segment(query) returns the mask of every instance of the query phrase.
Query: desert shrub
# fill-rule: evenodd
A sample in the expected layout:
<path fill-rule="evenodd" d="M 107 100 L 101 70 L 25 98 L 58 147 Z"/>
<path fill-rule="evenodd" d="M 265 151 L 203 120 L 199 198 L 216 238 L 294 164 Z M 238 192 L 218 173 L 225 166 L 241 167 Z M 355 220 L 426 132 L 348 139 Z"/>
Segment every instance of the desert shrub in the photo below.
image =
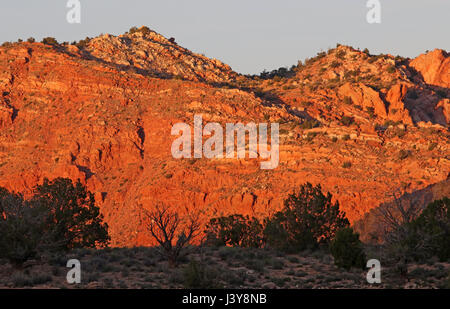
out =
<path fill-rule="evenodd" d="M 304 120 L 300 125 L 300 128 L 305 129 L 312 129 L 320 126 L 320 122 L 314 119 L 306 119 L 308 120 Z"/>
<path fill-rule="evenodd" d="M 32 286 L 33 284 L 32 278 L 28 275 L 22 272 L 16 272 L 11 276 L 11 280 L 12 282 L 14 287 L 21 287 Z"/>
<path fill-rule="evenodd" d="M 157 205 L 153 211 L 147 213 L 148 223 L 147 222 L 148 229 L 151 235 L 160 246 L 158 251 L 160 255 L 166 259 L 171 267 L 176 267 L 180 259 L 186 256 L 187 252 L 186 248 L 190 245 L 191 241 L 195 239 L 200 233 L 200 227 L 198 214 L 187 216 L 183 219 L 177 212 L 170 210 L 167 206 Z"/>
<path fill-rule="evenodd" d="M 27 39 L 27 42 L 30 43 L 34 43 L 35 41 L 36 40 L 32 37 L 31 37 Z"/>
<path fill-rule="evenodd" d="M 450 273 L 449 271 L 447 278 L 444 283 L 443 288 L 448 289 L 450 289 Z"/>
<path fill-rule="evenodd" d="M 6 189 L 0 188 L 0 258 L 4 258 L 15 265 L 22 265 L 26 260 L 37 258 L 45 245 L 46 241 L 46 221 L 48 217 L 48 211 L 38 203 L 25 201 L 20 194 L 9 193 Z"/>
<path fill-rule="evenodd" d="M 257 218 L 249 218 L 249 216 L 244 217 L 244 216 L 238 214 L 225 217 L 214 218 L 210 220 L 209 224 L 207 226 L 205 233 L 209 244 L 221 246 L 250 247 L 261 247 L 263 244 L 263 227 Z"/>
<path fill-rule="evenodd" d="M 330 246 L 330 251 L 334 258 L 334 262 L 336 266 L 349 270 L 353 267 L 360 268 L 365 268 L 365 260 L 366 260 L 361 241 L 359 239 L 359 234 L 354 232 L 353 228 L 347 227 L 337 231 L 335 238 L 331 241 Z"/>
<path fill-rule="evenodd" d="M 342 139 L 342 140 L 346 141 L 350 140 L 350 135 L 347 134 L 343 136 Z"/>
<path fill-rule="evenodd" d="M 323 195 L 321 185 L 314 186 L 310 183 L 306 183 L 300 187 L 299 191 L 288 196 L 284 203 L 284 209 L 276 213 L 273 217 L 266 219 L 264 233 L 267 244 L 272 247 L 288 252 L 296 252 L 307 249 L 312 249 L 316 248 L 323 243 L 328 243 L 334 236 L 338 229 L 348 226 L 349 222 L 346 218 L 344 213 L 339 210 L 339 204 L 337 201 L 333 204 L 331 194 Z"/>
<path fill-rule="evenodd" d="M 411 155 L 411 151 L 409 150 L 401 149 L 398 154 L 398 158 L 401 160 L 403 160 L 407 158 Z"/>
<path fill-rule="evenodd" d="M 443 261 L 450 259 L 450 198 L 444 197 L 443 199 L 437 200 L 429 204 L 415 220 L 411 224 L 413 232 L 409 240 L 410 244 L 415 248 L 423 248 L 425 256 L 437 256 Z"/>
<path fill-rule="evenodd" d="M 128 34 L 132 34 L 137 32 L 138 30 L 138 28 L 134 26 L 130 28 L 128 32 L 130 33 Z"/>
<path fill-rule="evenodd" d="M 354 118 L 349 116 L 343 116 L 340 120 L 341 124 L 345 126 L 349 126 L 353 124 L 354 122 Z"/>
<path fill-rule="evenodd" d="M 59 45 L 58 41 L 55 38 L 51 37 L 45 37 L 47 38 L 42 38 L 44 39 L 40 42 L 47 45 L 55 45 L 53 46 Z"/>
<path fill-rule="evenodd" d="M 341 50 L 337 52 L 336 55 L 337 58 L 343 60 L 345 58 L 346 52 L 345 50 Z"/>
<path fill-rule="evenodd" d="M 109 244 L 110 238 L 108 234 L 108 225 L 103 222 L 103 217 L 100 213 L 99 209 L 95 204 L 94 194 L 88 191 L 86 187 L 79 181 L 74 185 L 72 180 L 64 178 L 58 178 L 52 181 L 45 179 L 42 185 L 38 185 L 34 191 L 35 193 L 33 199 L 49 210 L 50 214 L 48 220 L 48 229 L 51 235 L 54 246 L 58 249 L 67 250 L 77 248 L 86 248 L 105 247 Z"/>
<path fill-rule="evenodd" d="M 31 278 L 32 284 L 33 286 L 38 285 L 44 284 L 52 281 L 52 277 L 48 274 L 36 273 L 37 274 L 32 274 Z"/>
<path fill-rule="evenodd" d="M 392 132 L 393 135 L 399 138 L 403 138 L 406 134 L 406 130 L 398 127 L 396 127 Z"/>
<path fill-rule="evenodd" d="M 91 38 L 87 37 L 83 40 L 80 40 L 80 41 L 74 44 L 75 45 L 80 49 L 82 49 L 86 48 L 89 43 L 91 40 Z"/>
<path fill-rule="evenodd" d="M 345 161 L 342 166 L 344 168 L 350 168 L 352 165 L 353 164 L 349 161 Z"/>
<path fill-rule="evenodd" d="M 435 149 L 438 145 L 438 143 L 434 142 L 430 144 L 428 148 L 429 151 L 431 151 Z"/>
<path fill-rule="evenodd" d="M 93 194 L 87 191 L 85 187 L 78 182 L 74 187 L 70 179 L 59 178 L 51 182 L 45 179 L 43 184 L 36 187 L 34 191 L 34 195 L 30 200 L 25 200 L 22 195 L 8 192 L 6 189 L 0 188 L 0 241 L 0 256 L 8 259 L 11 263 L 19 265 L 30 259 L 37 258 L 46 253 L 53 253 L 74 248 L 97 247 L 105 247 L 109 241 L 107 225 L 103 223 L 99 210 L 95 205 Z"/>
<path fill-rule="evenodd" d="M 366 111 L 368 114 L 370 118 L 374 118 L 375 114 L 375 111 L 374 107 L 366 107 Z"/>
<path fill-rule="evenodd" d="M 387 68 L 387 72 L 391 74 L 395 73 L 396 69 L 397 68 L 393 65 L 392 65 Z"/>
<path fill-rule="evenodd" d="M 319 135 L 319 132 L 308 132 L 307 136 L 306 136 L 305 140 L 310 142 L 314 140 L 315 137 Z"/>
<path fill-rule="evenodd" d="M 446 260 L 450 258 L 450 250 L 449 246 L 450 232 L 450 221 L 449 212 L 450 200 L 446 198 L 432 202 L 424 210 L 421 200 L 408 195 L 401 198 L 394 195 L 394 199 L 392 203 L 386 204 L 376 210 L 382 216 L 379 216 L 380 223 L 384 226 L 384 238 L 387 257 L 395 262 L 399 262 L 406 274 L 408 263 L 414 260 L 421 261 L 432 260 L 433 256 Z"/>
<path fill-rule="evenodd" d="M 342 64 L 338 61 L 333 61 L 330 65 L 331 68 L 336 68 L 340 66 Z"/>
<path fill-rule="evenodd" d="M 387 127 L 391 126 L 395 126 L 399 124 L 399 122 L 397 122 L 390 120 L 386 120 L 383 125 L 383 126 L 387 128 Z"/>
<path fill-rule="evenodd" d="M 144 34 L 148 34 L 152 32 L 151 31 L 147 26 L 143 26 L 137 30 L 140 30 L 138 31 Z"/>
<path fill-rule="evenodd" d="M 194 260 L 193 259 L 183 271 L 184 284 L 184 288 L 191 289 L 210 289 L 219 287 L 217 280 L 218 274 L 216 270 L 210 267 L 208 267 L 199 263 Z"/>
<path fill-rule="evenodd" d="M 152 32 L 151 31 L 147 26 L 143 26 L 139 28 L 135 27 L 131 27 L 128 32 L 129 34 L 138 33 L 148 34 Z"/>

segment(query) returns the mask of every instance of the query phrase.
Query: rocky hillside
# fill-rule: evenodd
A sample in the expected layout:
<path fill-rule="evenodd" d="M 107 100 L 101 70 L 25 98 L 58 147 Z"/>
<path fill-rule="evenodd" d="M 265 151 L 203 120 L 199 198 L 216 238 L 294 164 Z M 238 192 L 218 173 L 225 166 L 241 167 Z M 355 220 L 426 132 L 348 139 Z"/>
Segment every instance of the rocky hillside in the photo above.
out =
<path fill-rule="evenodd" d="M 105 35 L 76 44 L 48 45 L 40 43 L 12 43 L 0 47 L 0 186 L 26 193 L 44 178 L 67 177 L 83 180 L 94 193 L 110 227 L 114 246 L 149 245 L 144 212 L 158 203 L 168 204 L 184 212 L 201 211 L 204 222 L 211 217 L 239 212 L 260 217 L 269 215 L 281 207 L 284 198 L 303 182 L 320 183 L 338 199 L 352 221 L 358 220 L 368 211 L 389 200 L 390 194 L 400 188 L 414 192 L 446 179 L 450 169 L 449 133 L 448 128 L 450 119 L 449 58 L 445 51 L 436 50 L 412 60 L 388 55 L 375 56 L 344 46 L 322 53 L 304 63 L 268 76 L 241 76 L 225 64 L 193 53 L 152 31 L 141 28 L 117 37 Z M 170 146 L 176 137 L 170 135 L 172 125 L 181 121 L 193 125 L 193 114 L 202 114 L 204 122 L 280 122 L 280 164 L 275 170 L 261 170 L 257 159 L 173 159 Z"/>
<path fill-rule="evenodd" d="M 210 59 L 202 55 L 196 54 L 180 46 L 176 43 L 174 38 L 167 39 L 161 35 L 144 27 L 137 29 L 133 29 L 125 34 L 116 37 L 108 34 L 89 40 L 84 41 L 85 46 L 82 46 L 81 53 L 89 56 L 96 60 L 115 65 L 121 68 L 131 68 L 140 73 L 147 76 L 153 76 L 161 78 L 175 78 L 196 81 L 200 81 L 212 83 L 223 83 L 231 81 L 236 78 L 237 74 L 231 70 L 229 66 L 215 59 Z M 76 53 L 78 49 L 70 49 Z"/>

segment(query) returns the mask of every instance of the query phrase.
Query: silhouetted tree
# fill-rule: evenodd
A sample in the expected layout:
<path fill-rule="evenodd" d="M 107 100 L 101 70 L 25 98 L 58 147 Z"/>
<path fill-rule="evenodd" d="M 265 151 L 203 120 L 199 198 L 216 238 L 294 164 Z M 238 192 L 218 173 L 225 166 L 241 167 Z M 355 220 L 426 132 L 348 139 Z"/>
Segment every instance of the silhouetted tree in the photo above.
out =
<path fill-rule="evenodd" d="M 181 218 L 177 212 L 171 211 L 168 207 L 159 205 L 152 211 L 147 213 L 148 223 L 148 229 L 150 233 L 160 246 L 160 254 L 168 260 L 170 267 L 176 267 L 180 257 L 184 256 L 186 252 L 186 248 L 192 240 L 199 236 L 200 227 L 198 215 L 191 215 Z"/>
<path fill-rule="evenodd" d="M 306 183 L 300 187 L 299 193 L 290 194 L 284 203 L 284 209 L 276 214 L 271 218 L 266 220 L 266 224 L 264 234 L 268 245 L 273 247 L 292 252 L 312 248 L 316 248 L 319 244 L 328 243 L 333 239 L 337 231 L 341 228 L 349 226 L 349 222 L 344 213 L 339 210 L 339 202 L 332 203 L 332 194 L 323 195 L 321 185 L 314 186 L 310 183 Z"/>
<path fill-rule="evenodd" d="M 74 185 L 70 179 L 62 178 L 58 178 L 52 181 L 45 179 L 42 185 L 38 185 L 35 189 L 35 193 L 33 200 L 38 202 L 42 205 L 47 208 L 50 214 L 48 218 L 48 230 L 52 235 L 55 248 L 67 250 L 77 248 L 84 248 L 105 247 L 109 244 L 110 238 L 108 234 L 108 225 L 103 222 L 103 217 L 100 213 L 99 209 L 95 204 L 95 199 L 93 193 L 89 192 L 85 186 L 78 180 Z"/>
<path fill-rule="evenodd" d="M 22 195 L 8 192 L 5 188 L 0 188 L 0 258 L 4 258 L 10 261 L 13 265 L 19 266 L 28 260 L 33 259 L 38 257 L 41 250 L 45 247 L 46 241 L 46 220 L 48 216 L 48 211 L 37 202 L 25 201 Z"/>
<path fill-rule="evenodd" d="M 245 217 L 239 214 L 235 214 L 226 217 L 212 218 L 207 226 L 205 233 L 209 244 L 221 246 L 226 246 L 226 245 L 238 247 L 252 247 L 257 248 L 263 246 L 263 225 L 255 218 L 249 218 L 249 216 Z"/>

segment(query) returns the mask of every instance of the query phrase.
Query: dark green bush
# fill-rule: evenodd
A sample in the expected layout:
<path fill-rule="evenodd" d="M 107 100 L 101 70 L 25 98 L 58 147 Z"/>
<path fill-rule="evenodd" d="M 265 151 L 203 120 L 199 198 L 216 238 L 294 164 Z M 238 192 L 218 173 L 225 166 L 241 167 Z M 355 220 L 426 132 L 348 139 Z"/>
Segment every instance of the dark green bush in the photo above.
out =
<path fill-rule="evenodd" d="M 348 227 L 338 230 L 335 237 L 331 242 L 330 245 L 330 251 L 334 258 L 335 265 L 348 270 L 354 267 L 363 269 L 365 266 L 365 262 L 366 258 L 364 253 L 362 244 L 359 238 L 359 234 L 354 232 L 352 228 Z"/>
<path fill-rule="evenodd" d="M 374 107 L 366 107 L 366 111 L 368 114 L 370 118 L 374 118 L 375 116 L 375 111 Z"/>
<path fill-rule="evenodd" d="M 430 144 L 428 148 L 429 151 L 431 151 L 435 149 L 438 145 L 438 143 L 434 142 Z"/>
<path fill-rule="evenodd" d="M 331 68 L 336 68 L 340 66 L 342 64 L 338 61 L 333 61 L 330 65 Z"/>
<path fill-rule="evenodd" d="M 38 203 L 34 202 L 25 201 L 22 195 L 18 194 L 10 193 L 4 188 L 0 188 L 0 258 L 5 258 L 15 265 L 22 265 L 26 260 L 37 258 L 45 245 L 46 241 L 46 220 L 49 214 L 47 210 Z"/>
<path fill-rule="evenodd" d="M 308 120 L 304 120 L 300 125 L 300 128 L 305 129 L 312 129 L 320 126 L 320 122 L 314 119 L 306 119 Z"/>
<path fill-rule="evenodd" d="M 344 168 L 350 168 L 352 165 L 353 164 L 349 161 L 345 161 L 342 166 Z"/>
<path fill-rule="evenodd" d="M 423 244 L 428 256 L 433 255 L 437 256 L 441 261 L 450 260 L 450 198 L 444 197 L 443 199 L 437 200 L 429 204 L 423 211 L 418 218 L 411 223 L 414 233 L 410 240 L 415 247 L 419 247 L 418 243 L 428 240 Z"/>
<path fill-rule="evenodd" d="M 403 160 L 407 158 L 411 155 L 411 152 L 412 151 L 403 149 L 399 151 L 398 158 L 401 160 Z"/>
<path fill-rule="evenodd" d="M 100 213 L 99 209 L 95 204 L 95 199 L 93 193 L 89 192 L 79 181 L 74 185 L 70 179 L 62 178 L 58 178 L 52 181 L 45 179 L 42 185 L 38 185 L 35 189 L 35 193 L 33 200 L 37 201 L 49 210 L 51 214 L 48 219 L 48 228 L 51 232 L 55 246 L 65 250 L 77 248 L 85 248 L 106 247 L 110 240 L 108 233 L 108 225 L 103 222 L 103 217 Z"/>
<path fill-rule="evenodd" d="M 391 74 L 395 73 L 396 69 L 397 68 L 393 65 L 392 65 L 387 68 L 387 72 Z"/>
<path fill-rule="evenodd" d="M 341 124 L 345 126 L 349 126 L 353 124 L 354 122 L 354 118 L 349 116 L 343 116 L 340 120 Z"/>
<path fill-rule="evenodd" d="M 340 228 L 348 226 L 349 222 L 346 218 L 344 213 L 340 211 L 338 202 L 332 203 L 332 194 L 323 195 L 320 185 L 314 186 L 310 183 L 306 183 L 300 187 L 299 193 L 290 194 L 284 203 L 284 209 L 276 213 L 273 217 L 266 219 L 264 233 L 267 244 L 271 247 L 279 249 L 288 252 L 296 252 L 304 250 L 317 248 L 321 243 L 328 243 L 334 238 L 335 234 Z"/>
<path fill-rule="evenodd" d="M 346 52 L 347 51 L 341 50 L 337 52 L 336 55 L 337 58 L 343 60 L 345 58 Z"/>
<path fill-rule="evenodd" d="M 206 228 L 205 234 L 206 234 L 208 243 L 213 245 L 220 246 L 247 247 L 261 247 L 263 244 L 263 225 L 255 218 L 249 218 L 249 216 L 244 217 L 243 215 L 235 214 L 226 217 L 212 218 Z"/>
<path fill-rule="evenodd" d="M 192 260 L 184 270 L 183 272 L 184 282 L 184 288 L 189 289 L 206 289 L 219 288 L 219 283 L 216 281 L 219 276 L 215 269 L 208 267 L 197 262 Z"/>
<path fill-rule="evenodd" d="M 91 38 L 87 37 L 83 40 L 80 40 L 80 41 L 74 44 L 75 45 L 80 49 L 82 49 L 86 48 L 89 43 L 91 40 Z"/>
<path fill-rule="evenodd" d="M 152 31 L 148 28 L 149 27 L 143 26 L 139 28 L 135 27 L 133 27 L 129 29 L 129 34 L 138 33 L 148 34 Z"/>
<path fill-rule="evenodd" d="M 44 39 L 40 42 L 47 45 L 51 45 L 55 46 L 59 45 L 58 41 L 55 38 L 51 37 L 45 37 L 47 38 L 42 38 Z"/>
<path fill-rule="evenodd" d="M 109 238 L 106 224 L 102 222 L 103 218 L 100 214 L 92 193 L 88 192 L 84 186 L 79 182 L 74 186 L 70 179 L 59 178 L 52 181 L 44 180 L 43 184 L 36 187 L 32 198 L 26 201 L 22 195 L 8 192 L 5 188 L 0 188 L 0 258 L 6 258 L 12 263 L 19 265 L 30 259 L 38 258 L 41 254 L 76 248 L 91 247 L 104 247 L 109 243 Z"/>

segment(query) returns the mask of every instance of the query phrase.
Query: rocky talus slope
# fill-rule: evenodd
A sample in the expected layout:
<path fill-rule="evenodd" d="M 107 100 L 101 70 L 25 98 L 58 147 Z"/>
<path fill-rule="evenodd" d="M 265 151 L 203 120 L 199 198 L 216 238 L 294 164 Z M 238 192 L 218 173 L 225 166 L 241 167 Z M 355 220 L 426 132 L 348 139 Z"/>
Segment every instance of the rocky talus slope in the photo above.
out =
<path fill-rule="evenodd" d="M 450 119 L 449 60 L 447 52 L 438 49 L 412 60 L 388 55 L 375 56 L 346 46 L 339 46 L 281 74 L 268 77 L 242 76 L 219 61 L 195 54 L 158 34 L 141 30 L 119 36 L 103 35 L 77 46 L 68 44 L 52 46 L 39 43 L 14 43 L 0 48 L 0 186 L 26 193 L 44 178 L 67 177 L 84 182 L 96 195 L 96 199 L 108 223 L 115 247 L 151 244 L 146 228 L 145 210 L 151 209 L 157 204 L 167 204 L 182 212 L 200 212 L 204 222 L 213 216 L 241 213 L 263 218 L 280 208 L 285 197 L 304 182 L 320 183 L 338 199 L 353 223 L 366 213 L 390 199 L 390 194 L 399 189 L 415 192 L 447 179 L 450 169 L 449 132 L 448 127 Z M 233 123 L 280 122 L 280 164 L 275 170 L 261 170 L 258 159 L 173 159 L 170 146 L 176 137 L 170 134 L 174 123 L 183 122 L 193 125 L 193 114 L 202 114 L 204 122 Z"/>

